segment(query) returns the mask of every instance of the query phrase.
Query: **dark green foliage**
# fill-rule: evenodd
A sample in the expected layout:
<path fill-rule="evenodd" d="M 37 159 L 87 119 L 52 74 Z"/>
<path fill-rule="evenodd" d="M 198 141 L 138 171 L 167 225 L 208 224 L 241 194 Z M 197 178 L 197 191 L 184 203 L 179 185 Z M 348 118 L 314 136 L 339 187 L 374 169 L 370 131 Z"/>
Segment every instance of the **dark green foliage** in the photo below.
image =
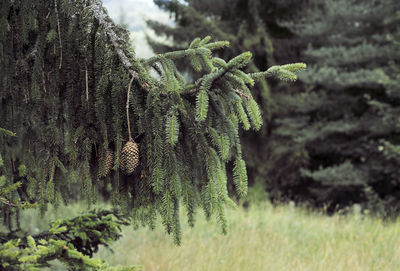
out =
<path fill-rule="evenodd" d="M 249 52 L 243 53 L 226 62 L 221 59 L 212 57 L 211 51 L 228 45 L 228 42 L 219 42 L 209 43 L 210 37 L 195 39 L 187 49 L 159 55 L 146 60 L 143 64 L 155 67 L 162 75 L 157 87 L 149 91 L 145 113 L 146 152 L 151 160 L 147 170 L 153 173 L 150 183 L 156 196 L 161 195 L 160 212 L 167 232 L 174 232 L 175 242 L 180 242 L 178 218 L 179 198 L 183 197 L 188 209 L 189 220 L 196 205 L 202 206 L 207 216 L 216 215 L 221 224 L 224 233 L 226 229 L 226 219 L 224 215 L 224 204 L 233 202 L 228 197 L 225 164 L 234 158 L 236 162 L 233 172 L 236 191 L 239 197 L 245 196 L 247 191 L 247 176 L 246 167 L 242 157 L 241 146 L 237 137 L 238 131 L 237 120 L 247 120 L 244 124 L 244 129 L 249 129 L 251 124 L 254 129 L 259 129 L 261 125 L 261 115 L 248 87 L 254 84 L 253 78 L 271 77 L 279 67 L 271 67 L 268 71 L 261 74 L 247 74 L 240 70 L 248 64 L 252 56 Z M 172 60 L 188 57 L 195 71 L 200 71 L 194 82 L 187 82 L 174 67 Z M 304 64 L 297 64 L 297 70 L 304 68 Z M 192 187 L 189 195 L 187 184 L 187 180 Z M 249 113 L 252 123 L 248 120 Z M 288 67 L 281 68 L 287 71 Z M 248 114 L 243 108 L 247 108 Z"/>
<path fill-rule="evenodd" d="M 387 176 L 384 181 L 365 188 L 365 194 L 368 199 L 367 208 L 386 215 L 400 214 L 399 191 L 400 184 L 399 181 L 400 149 L 399 150 L 400 143 L 398 138 L 394 133 L 389 136 L 384 137 L 377 140 L 379 156 L 377 156 L 385 162 L 384 174 Z M 399 61 L 389 61 L 389 69 L 378 71 L 381 77 L 380 82 L 386 87 L 385 91 L 387 96 L 396 101 L 398 100 L 400 91 L 400 81 L 399 72 L 400 66 Z M 375 108 L 376 112 L 381 118 L 382 122 L 389 123 L 394 126 L 393 130 L 398 131 L 399 127 L 398 119 L 399 109 L 393 106 L 389 106 L 374 100 L 370 102 L 371 106 Z M 388 39 L 392 45 L 395 53 L 400 56 L 400 29 L 397 25 L 396 31 L 389 36 Z M 397 11 L 397 17 L 400 21 L 400 13 Z M 380 174 L 375 169 L 376 175 Z"/>
<path fill-rule="evenodd" d="M 274 97 L 279 105 L 280 111 L 273 134 L 272 139 L 282 146 L 270 155 L 276 166 L 285 168 L 289 159 L 293 167 L 288 170 L 273 169 L 271 177 L 275 179 L 270 187 L 273 195 L 305 200 L 316 205 L 327 205 L 330 211 L 357 202 L 364 203 L 370 207 L 374 205 L 370 199 L 374 201 L 399 198 L 398 166 L 394 159 L 387 156 L 388 145 L 399 145 L 399 135 L 398 114 L 400 113 L 398 92 L 385 83 L 383 73 L 392 74 L 390 62 L 397 66 L 400 60 L 399 50 L 395 48 L 388 38 L 395 33 L 399 20 L 394 11 L 400 8 L 398 1 L 325 1 L 314 0 L 307 2 L 297 14 L 297 18 L 282 24 L 295 34 L 291 42 L 293 46 L 301 44 L 298 48 L 300 58 L 312 66 L 299 77 L 306 91 L 295 93 L 290 90 L 283 90 Z M 383 213 L 391 213 L 388 207 Z"/>
<path fill-rule="evenodd" d="M 86 255 L 92 256 L 98 250 L 98 246 L 101 245 L 108 246 L 109 243 L 118 239 L 121 237 L 120 231 L 122 225 L 129 225 L 129 219 L 114 211 L 103 211 L 95 212 L 93 211 L 86 215 L 63 221 L 59 220 L 51 224 L 51 228 L 48 233 L 44 232 L 34 238 L 46 239 L 50 236 L 54 239 L 58 239 L 63 240 L 77 248 L 77 250 Z"/>

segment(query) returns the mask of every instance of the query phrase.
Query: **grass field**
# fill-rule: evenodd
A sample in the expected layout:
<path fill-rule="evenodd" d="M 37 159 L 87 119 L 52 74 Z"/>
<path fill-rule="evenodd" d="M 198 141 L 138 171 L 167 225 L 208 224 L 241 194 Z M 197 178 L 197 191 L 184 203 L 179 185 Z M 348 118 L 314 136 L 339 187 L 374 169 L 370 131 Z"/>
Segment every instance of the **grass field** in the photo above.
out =
<path fill-rule="evenodd" d="M 240 209 L 227 211 L 231 229 L 227 235 L 221 235 L 218 226 L 215 222 L 207 223 L 201 213 L 198 216 L 196 226 L 192 229 L 183 222 L 183 244 L 179 247 L 175 246 L 171 238 L 165 235 L 162 227 L 158 226 L 156 230 L 152 231 L 145 228 L 134 231 L 130 228 L 124 229 L 124 237 L 113 245 L 115 255 L 102 248 L 97 256 L 103 257 L 115 264 L 140 264 L 144 266 L 144 270 L 216 270 L 220 271 L 227 270 L 343 270 L 400 270 L 400 221 L 387 223 L 379 219 L 354 215 L 339 215 L 328 217 L 321 214 L 312 213 L 289 206 L 273 207 L 268 204 L 261 204 L 248 210 Z"/>
<path fill-rule="evenodd" d="M 133 230 L 131 226 L 124 228 L 123 237 L 112 246 L 114 254 L 102 247 L 96 256 L 105 259 L 114 265 L 138 264 L 143 266 L 145 271 L 162 270 L 214 271 L 259 270 L 330 271 L 384 270 L 393 271 L 400 270 L 400 219 L 393 222 L 385 222 L 379 219 L 361 215 L 355 211 L 350 215 L 342 215 L 328 216 L 292 206 L 273 207 L 267 203 L 261 203 L 247 209 L 228 210 L 227 214 L 230 225 L 228 235 L 222 235 L 216 221 L 207 222 L 200 211 L 194 228 L 188 227 L 186 222 L 182 223 L 183 240 L 181 246 L 174 245 L 171 237 L 164 234 L 164 228 L 159 224 L 154 231 L 144 228 Z M 86 208 L 82 205 L 73 205 L 55 210 L 50 208 L 43 219 L 39 217 L 38 211 L 30 210 L 24 211 L 22 218 L 22 228 L 27 229 L 33 234 L 47 228 L 47 222 L 59 218 L 74 217 Z M 50 270 L 64 270 L 60 264 L 56 264 Z"/>

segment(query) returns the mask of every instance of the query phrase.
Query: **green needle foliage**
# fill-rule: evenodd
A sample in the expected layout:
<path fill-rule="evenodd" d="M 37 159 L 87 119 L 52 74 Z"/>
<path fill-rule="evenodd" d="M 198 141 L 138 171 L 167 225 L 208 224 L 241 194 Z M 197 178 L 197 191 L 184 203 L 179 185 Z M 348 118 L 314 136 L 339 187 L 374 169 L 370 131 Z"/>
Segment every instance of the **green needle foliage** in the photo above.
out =
<path fill-rule="evenodd" d="M 128 225 L 127 219 L 115 212 L 107 211 L 99 211 L 80 216 L 73 219 L 53 222 L 49 230 L 34 236 L 28 236 L 21 238 L 12 234 L 0 234 L 0 266 L 1 270 L 14 271 L 21 270 L 41 270 L 46 267 L 51 267 L 49 261 L 57 259 L 63 264 L 71 270 L 90 270 L 127 271 L 140 270 L 142 266 L 121 266 L 111 267 L 105 262 L 91 256 L 97 251 L 99 245 L 107 245 L 111 242 L 117 240 L 121 235 L 119 234 L 122 225 Z"/>
<path fill-rule="evenodd" d="M 258 0 L 185 0 L 181 1 L 169 0 L 155 0 L 154 3 L 169 14 L 174 21 L 173 25 L 164 24 L 156 20 L 148 20 L 147 25 L 159 36 L 167 37 L 170 42 L 164 42 L 159 39 L 153 39 L 149 34 L 148 41 L 154 52 L 162 53 L 174 50 L 185 49 L 190 46 L 190 41 L 194 39 L 193 46 L 197 46 L 201 41 L 195 38 L 211 35 L 213 39 L 229 41 L 229 47 L 213 52 L 214 56 L 219 56 L 212 59 L 212 64 L 217 67 L 227 65 L 225 61 L 235 57 L 243 52 L 249 51 L 253 54 L 252 61 L 243 69 L 229 72 L 239 78 L 251 88 L 253 97 L 258 106 L 263 125 L 259 125 L 260 119 L 253 118 L 251 114 L 255 113 L 254 105 L 250 111 L 245 103 L 244 110 L 249 114 L 247 122 L 243 115 L 241 121 L 246 129 L 239 133 L 243 151 L 243 156 L 247 163 L 247 168 L 250 179 L 250 184 L 268 179 L 265 162 L 268 158 L 268 137 L 274 124 L 273 123 L 274 112 L 277 110 L 273 95 L 274 90 L 277 80 L 268 81 L 263 78 L 256 81 L 245 74 L 260 72 L 277 63 L 288 63 L 286 59 L 282 62 L 275 61 L 275 53 L 283 50 L 286 54 L 293 51 L 293 48 L 287 48 L 284 44 L 280 46 L 272 46 L 272 36 L 277 32 L 280 36 L 284 31 L 277 26 L 277 18 L 287 13 L 287 9 L 296 9 L 298 4 L 294 0 L 280 1 Z M 191 60 L 195 69 L 189 68 L 186 61 L 178 61 L 176 65 L 178 69 L 195 78 L 197 74 L 192 71 L 200 69 L 200 59 Z M 250 122 L 254 122 L 257 132 L 252 131 Z"/>
<path fill-rule="evenodd" d="M 233 179 L 238 197 L 244 197 L 247 192 L 247 175 L 245 162 L 242 158 L 241 144 L 238 138 L 239 129 L 238 120 L 242 123 L 245 130 L 252 128 L 258 130 L 262 123 L 260 110 L 249 89 L 253 85 L 255 80 L 278 74 L 283 77 L 290 79 L 289 72 L 304 69 L 304 64 L 292 64 L 297 68 L 276 66 L 263 73 L 246 73 L 242 70 L 250 61 L 252 56 L 250 52 L 243 53 L 227 62 L 212 55 L 212 50 L 227 46 L 227 42 L 210 42 L 210 36 L 201 40 L 196 38 L 187 49 L 155 56 L 143 62 L 148 68 L 153 67 L 160 72 L 161 80 L 156 83 L 158 87 L 150 90 L 147 99 L 148 106 L 145 110 L 146 127 L 144 132 L 146 136 L 146 148 L 153 157 L 147 171 L 155 173 L 150 181 L 156 195 L 161 195 L 161 216 L 168 232 L 173 230 L 176 242 L 180 242 L 179 228 L 174 217 L 178 215 L 179 199 L 181 195 L 186 199 L 189 220 L 192 220 L 195 206 L 202 206 L 207 216 L 216 215 L 221 224 L 223 231 L 226 231 L 226 219 L 223 212 L 224 206 L 227 202 L 231 203 L 228 194 L 226 184 L 227 180 L 226 163 L 234 160 Z M 193 70 L 199 72 L 198 79 L 193 82 L 187 82 L 175 67 L 172 61 L 187 57 Z M 161 123 L 165 123 L 165 129 L 159 129 Z"/>
<path fill-rule="evenodd" d="M 195 39 L 187 49 L 157 55 L 148 59 L 138 59 L 129 45 L 127 32 L 113 24 L 99 0 L 7 1 L 0 7 L 0 66 L 1 72 L 0 99 L 0 126 L 15 131 L 16 137 L 0 136 L 0 150 L 4 163 L 2 170 L 8 186 L 21 182 L 21 191 L 8 190 L 8 198 L 38 203 L 43 214 L 49 202 L 57 206 L 62 199 L 65 203 L 76 197 L 78 188 L 88 205 L 95 204 L 100 190 L 110 192 L 112 203 L 130 217 L 134 226 L 147 225 L 153 228 L 158 213 L 167 232 L 172 233 L 177 244 L 181 242 L 179 210 L 182 201 L 187 210 L 189 223 L 193 226 L 196 207 L 201 206 L 208 217 L 216 215 L 224 233 L 228 229 L 224 210 L 226 204 L 234 205 L 227 192 L 228 174 L 226 164 L 233 161 L 233 181 L 239 198 L 247 194 L 247 174 L 239 136 L 239 121 L 245 130 L 259 130 L 262 123 L 261 112 L 250 91 L 255 81 L 274 75 L 285 80 L 294 80 L 296 71 L 304 68 L 306 64 L 294 64 L 287 66 L 274 66 L 265 72 L 247 73 L 243 69 L 251 63 L 252 53 L 245 52 L 226 61 L 214 56 L 214 52 L 230 45 L 225 41 L 212 42 L 210 37 Z M 139 162 L 133 173 L 128 176 L 120 170 L 120 156 L 124 152 L 124 160 L 133 161 L 123 148 L 126 142 L 136 139 L 139 146 Z M 189 82 L 176 68 L 176 61 L 185 61 L 197 76 Z M 11 231 L 13 217 L 18 212 L 6 212 L 10 207 L 3 204 L 1 211 Z M 103 177 L 107 167 L 112 167 L 111 174 Z M 106 154 L 109 149 L 113 152 L 113 158 Z M 153 70 L 159 75 L 151 76 Z"/>
<path fill-rule="evenodd" d="M 292 88 L 281 91 L 274 96 L 281 110 L 276 119 L 276 129 L 272 132 L 271 141 L 280 148 L 271 148 L 270 195 L 275 194 L 276 199 L 302 200 L 315 206 L 326 206 L 329 213 L 357 202 L 367 209 L 380 209 L 379 213 L 390 216 L 400 214 L 398 161 L 386 155 L 389 150 L 388 145 L 398 146 L 400 142 L 398 117 L 400 110 L 399 89 L 384 82 L 383 73 L 394 79 L 392 68 L 398 66 L 400 59 L 399 51 L 391 41 L 398 33 L 399 19 L 396 13 L 400 8 L 400 2 L 396 0 L 379 1 L 369 0 L 364 1 L 342 0 L 334 1 L 312 0 L 304 3 L 303 8 L 294 11 L 294 16 L 283 24 L 295 35 L 289 40 L 285 40 L 288 46 L 295 46 L 299 57 L 309 62 L 309 67 L 299 78 L 305 91 L 293 91 Z M 284 69 L 292 73 L 290 65 Z"/>

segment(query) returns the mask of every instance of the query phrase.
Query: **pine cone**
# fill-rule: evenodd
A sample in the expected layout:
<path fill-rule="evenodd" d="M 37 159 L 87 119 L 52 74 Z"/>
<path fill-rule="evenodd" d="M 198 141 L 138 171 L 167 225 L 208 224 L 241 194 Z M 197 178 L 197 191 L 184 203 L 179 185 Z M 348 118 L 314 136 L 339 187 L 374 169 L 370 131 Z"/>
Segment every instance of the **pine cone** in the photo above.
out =
<path fill-rule="evenodd" d="M 124 146 L 121 153 L 120 160 L 120 168 L 122 172 L 126 175 L 129 175 L 133 173 L 139 162 L 139 147 L 137 143 L 133 141 L 128 141 Z"/>
<path fill-rule="evenodd" d="M 104 171 L 104 176 L 107 176 L 110 172 L 113 166 L 114 162 L 114 154 L 112 150 L 111 149 L 107 149 L 105 153 L 104 164 L 105 162 Z"/>

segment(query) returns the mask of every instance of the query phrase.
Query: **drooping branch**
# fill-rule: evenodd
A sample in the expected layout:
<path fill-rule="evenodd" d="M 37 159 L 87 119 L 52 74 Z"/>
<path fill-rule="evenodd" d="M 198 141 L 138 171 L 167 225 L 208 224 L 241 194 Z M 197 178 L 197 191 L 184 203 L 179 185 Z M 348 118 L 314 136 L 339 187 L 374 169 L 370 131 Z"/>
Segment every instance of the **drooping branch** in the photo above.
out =
<path fill-rule="evenodd" d="M 109 19 L 109 17 L 106 13 L 103 8 L 100 0 L 91 0 L 89 7 L 92 11 L 94 16 L 99 22 L 103 27 L 106 33 L 110 39 L 117 53 L 119 58 L 122 63 L 132 76 L 134 80 L 137 76 L 137 72 L 132 69 L 132 65 L 127 55 L 120 46 L 118 40 L 122 39 L 113 31 L 113 26 Z"/>

